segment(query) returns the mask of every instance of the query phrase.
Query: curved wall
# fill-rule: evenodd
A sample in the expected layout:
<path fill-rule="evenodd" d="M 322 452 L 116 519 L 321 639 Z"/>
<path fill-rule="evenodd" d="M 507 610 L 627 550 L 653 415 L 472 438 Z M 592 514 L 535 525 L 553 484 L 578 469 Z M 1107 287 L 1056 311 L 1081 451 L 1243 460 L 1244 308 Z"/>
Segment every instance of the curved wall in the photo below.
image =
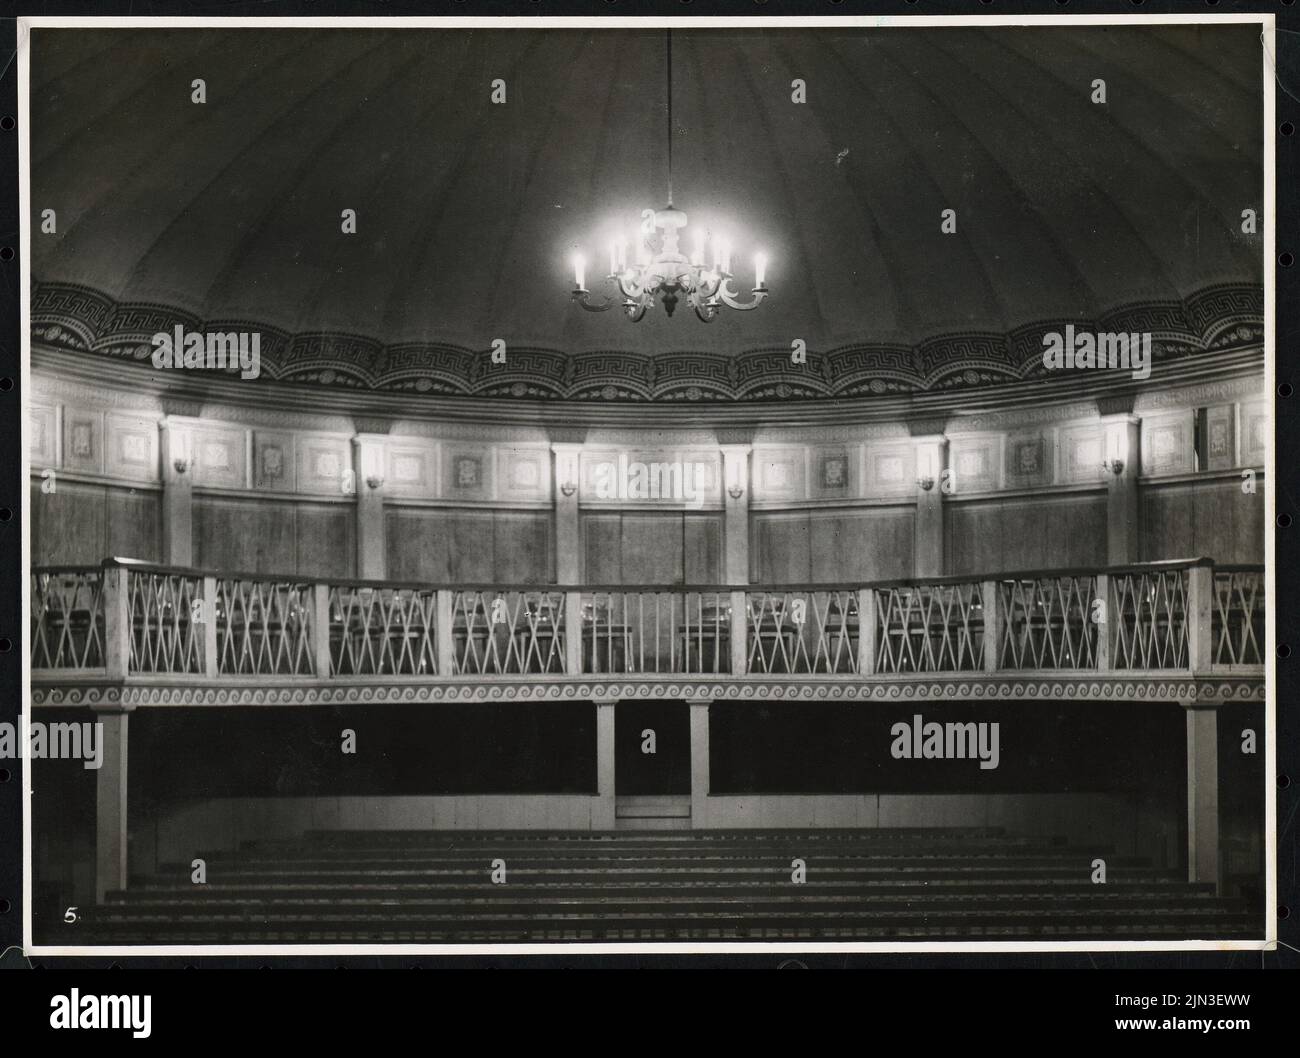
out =
<path fill-rule="evenodd" d="M 228 570 L 428 581 L 640 583 L 827 582 L 1005 571 L 1206 555 L 1227 562 L 1263 560 L 1263 468 L 1268 409 L 1259 362 L 1230 362 L 1214 377 L 1167 377 L 1138 395 L 1035 388 L 1033 400 L 1006 393 L 986 408 L 878 406 L 779 409 L 747 423 L 703 407 L 687 420 L 675 409 L 540 409 L 433 402 L 364 408 L 286 387 L 185 379 L 181 390 L 149 369 L 123 367 L 101 379 L 84 357 L 41 350 L 33 363 L 31 407 L 32 555 L 34 564 L 95 563 L 110 555 Z M 672 497 L 610 494 L 601 473 L 638 464 L 695 468 L 699 489 Z M 1099 464 L 1116 430 L 1136 447 L 1122 476 L 1134 491 L 1125 499 Z M 1115 551 L 1116 517 L 1132 526 L 1127 553 Z M 929 491 L 917 486 L 926 473 L 939 476 Z M 184 475 L 173 470 L 177 455 L 190 462 Z"/>

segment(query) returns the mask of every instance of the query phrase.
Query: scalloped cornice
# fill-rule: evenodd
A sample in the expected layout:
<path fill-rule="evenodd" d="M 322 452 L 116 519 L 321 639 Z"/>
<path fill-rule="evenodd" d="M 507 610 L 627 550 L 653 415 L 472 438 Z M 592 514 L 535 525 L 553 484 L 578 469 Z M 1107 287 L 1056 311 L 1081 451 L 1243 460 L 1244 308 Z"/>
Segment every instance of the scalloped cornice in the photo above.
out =
<path fill-rule="evenodd" d="M 499 401 L 702 405 L 797 403 L 853 398 L 871 401 L 924 394 L 970 394 L 993 386 L 1046 378 L 1041 361 L 1042 334 L 1069 325 L 1101 331 L 1152 332 L 1155 363 L 1165 366 L 1216 351 L 1233 351 L 1263 345 L 1263 287 L 1219 283 L 1181 300 L 1145 300 L 1109 312 L 1097 321 L 1045 320 L 1002 334 L 980 332 L 939 334 L 913 346 L 860 344 L 808 352 L 807 365 L 792 365 L 788 349 L 759 348 L 733 356 L 704 352 L 645 355 L 614 351 L 571 354 L 557 350 L 511 347 L 505 365 L 492 365 L 486 351 L 434 343 L 385 345 L 371 337 L 340 332 L 289 334 L 255 321 L 202 321 L 181 310 L 154 304 L 120 304 L 102 292 L 72 283 L 34 283 L 31 308 L 32 339 L 47 347 L 94 355 L 118 362 L 149 364 L 151 334 L 182 324 L 191 331 L 236 329 L 261 332 L 261 375 L 253 387 L 279 382 L 337 391 L 455 397 L 495 403 Z"/>
<path fill-rule="evenodd" d="M 803 440 L 856 441 L 908 436 L 907 421 L 946 416 L 948 432 L 957 433 L 1096 417 L 1096 396 L 1133 389 L 1129 377 L 1103 378 L 1101 372 L 1088 373 L 1093 395 L 1081 401 L 1079 374 L 992 386 L 976 391 L 954 391 L 867 400 L 794 401 L 770 404 L 619 404 L 466 399 L 395 393 L 377 394 L 293 384 L 249 383 L 215 373 L 162 371 L 134 363 L 116 364 L 107 383 L 101 357 L 32 343 L 33 397 L 135 410 L 162 417 L 162 399 L 170 394 L 201 401 L 205 415 L 248 424 L 353 433 L 357 416 L 374 417 L 382 407 L 393 421 L 393 433 L 434 438 L 479 439 L 484 425 L 491 424 L 493 440 L 548 441 L 547 428 L 559 417 L 594 429 L 653 432 L 662 429 L 708 431 L 740 424 L 754 429 L 757 442 L 774 443 Z M 1255 346 L 1193 357 L 1155 367 L 1136 411 L 1211 402 L 1264 393 L 1262 348 Z"/>

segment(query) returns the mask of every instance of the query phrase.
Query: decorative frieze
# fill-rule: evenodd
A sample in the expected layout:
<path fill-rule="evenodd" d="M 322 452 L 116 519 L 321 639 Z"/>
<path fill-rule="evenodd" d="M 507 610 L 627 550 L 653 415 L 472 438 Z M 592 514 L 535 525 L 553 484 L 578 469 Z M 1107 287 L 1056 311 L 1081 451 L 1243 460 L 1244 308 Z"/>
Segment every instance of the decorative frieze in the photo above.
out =
<path fill-rule="evenodd" d="M 876 677 L 787 679 L 718 678 L 622 680 L 543 677 L 389 681 L 377 679 L 348 683 L 303 680 L 292 683 L 269 681 L 237 686 L 193 680 L 130 684 L 33 678 L 32 705 L 124 710 L 155 707 L 314 706 L 489 701 L 545 702 L 567 700 L 606 702 L 630 699 L 783 701 L 796 706 L 801 701 L 853 701 L 887 703 L 937 701 L 1108 701 L 1228 706 L 1264 701 L 1264 677 L 1200 678 L 1133 675 L 1111 678 L 1065 676 L 1042 679 L 973 674 L 949 678 Z"/>
<path fill-rule="evenodd" d="M 119 304 L 101 292 L 72 284 L 39 282 L 32 287 L 32 340 L 53 347 L 138 363 L 150 360 L 150 335 L 180 325 L 195 332 L 220 326 L 261 334 L 260 381 L 313 385 L 334 389 L 475 397 L 489 400 L 623 403 L 795 402 L 970 390 L 1043 376 L 1041 336 L 1067 325 L 1152 333 L 1154 364 L 1181 362 L 1198 354 L 1261 346 L 1263 341 L 1263 289 L 1253 285 L 1214 285 L 1183 299 L 1147 300 L 1109 310 L 1101 320 L 1042 321 L 1002 334 L 984 332 L 939 334 L 910 346 L 864 343 L 807 352 L 807 364 L 792 364 L 788 349 L 756 349 L 734 356 L 702 351 L 668 352 L 649 357 L 616 351 L 572 352 L 512 346 L 507 363 L 493 367 L 482 350 L 442 344 L 384 345 L 372 337 L 340 333 L 287 334 L 251 321 L 203 321 L 162 305 Z"/>

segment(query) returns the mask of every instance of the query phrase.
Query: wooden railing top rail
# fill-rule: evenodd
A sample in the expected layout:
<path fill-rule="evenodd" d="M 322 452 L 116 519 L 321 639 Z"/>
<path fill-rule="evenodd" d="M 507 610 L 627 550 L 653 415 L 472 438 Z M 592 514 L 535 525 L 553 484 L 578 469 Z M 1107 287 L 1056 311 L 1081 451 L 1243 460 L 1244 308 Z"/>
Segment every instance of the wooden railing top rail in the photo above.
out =
<path fill-rule="evenodd" d="M 63 565 L 36 565 L 31 567 L 30 571 L 33 575 L 38 574 L 78 574 L 99 572 L 107 566 L 118 564 L 113 560 L 109 559 L 99 564 Z"/>
<path fill-rule="evenodd" d="M 1010 581 L 1085 576 L 1154 573 L 1209 566 L 1223 572 L 1264 572 L 1263 564 L 1217 564 L 1209 557 L 1198 557 L 1111 566 L 1052 568 L 918 578 L 893 578 L 868 581 L 812 582 L 777 584 L 565 584 L 543 583 L 528 584 L 479 581 L 452 583 L 319 577 L 263 572 L 232 571 L 164 565 L 110 557 L 97 566 L 32 566 L 32 573 L 82 573 L 108 568 L 125 568 L 142 572 L 193 577 L 212 576 L 229 580 L 272 581 L 302 585 L 321 583 L 341 587 L 430 591 L 438 590 L 504 592 L 522 591 L 691 594 L 741 591 L 788 592 L 821 592 L 923 587 L 978 583 L 984 581 Z"/>

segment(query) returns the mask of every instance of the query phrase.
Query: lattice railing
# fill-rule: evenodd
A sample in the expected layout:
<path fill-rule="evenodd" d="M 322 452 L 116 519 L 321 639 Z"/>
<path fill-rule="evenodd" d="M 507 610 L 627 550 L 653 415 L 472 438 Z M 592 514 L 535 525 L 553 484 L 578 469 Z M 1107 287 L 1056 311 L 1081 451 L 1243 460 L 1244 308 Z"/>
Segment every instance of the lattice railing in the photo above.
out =
<path fill-rule="evenodd" d="M 1211 654 L 1214 665 L 1261 665 L 1264 656 L 1266 615 L 1263 571 L 1229 569 L 1214 572 L 1211 618 Z"/>
<path fill-rule="evenodd" d="M 203 577 L 196 575 L 129 570 L 127 580 L 130 633 L 129 671 L 133 673 L 156 674 L 204 673 L 204 623 L 216 616 L 220 628 L 220 610 L 215 614 L 205 613 L 205 607 L 212 607 L 203 597 Z"/>
<path fill-rule="evenodd" d="M 918 585 L 878 588 L 873 591 L 877 626 L 875 670 L 881 673 L 899 673 L 977 670 L 983 668 L 984 646 L 984 617 L 981 582 Z"/>
<path fill-rule="evenodd" d="M 111 677 L 312 677 L 317 678 L 674 675 L 867 677 L 935 673 L 1255 670 L 1263 667 L 1266 615 L 1264 575 L 1261 567 L 1221 566 L 1200 560 L 1098 570 L 1004 574 L 980 581 L 951 578 L 901 584 L 759 587 L 456 587 L 378 582 L 314 582 L 268 575 L 208 573 L 110 561 L 101 568 L 35 569 L 31 578 L 31 660 L 34 671 L 98 672 Z"/>
<path fill-rule="evenodd" d="M 1001 633 L 997 656 L 998 668 L 1018 670 L 1035 669 L 1091 669 L 1097 666 L 1099 631 L 1104 617 L 1097 592 L 1097 578 L 1091 574 L 1065 576 L 1041 576 L 998 580 L 997 586 Z"/>
<path fill-rule="evenodd" d="M 437 590 L 433 589 L 398 588 L 352 585 L 330 585 L 328 591 L 329 655 L 331 675 L 432 675 L 438 672 L 436 637 Z"/>
<path fill-rule="evenodd" d="M 292 581 L 238 577 L 217 579 L 215 604 L 218 671 L 224 675 L 314 675 L 315 670 L 312 630 L 311 585 Z"/>
<path fill-rule="evenodd" d="M 103 572 L 99 567 L 61 571 L 33 570 L 30 579 L 30 661 L 33 669 L 99 670 L 105 666 L 105 625 Z"/>
<path fill-rule="evenodd" d="M 1110 597 L 1105 613 L 1109 636 L 1109 659 L 1111 668 L 1127 670 L 1160 670 L 1188 668 L 1188 602 L 1189 568 L 1131 571 L 1110 577 Z"/>
<path fill-rule="evenodd" d="M 451 611 L 451 636 L 454 647 L 453 673 L 462 674 L 563 673 L 567 670 L 564 633 L 565 593 L 558 591 L 534 590 L 503 591 L 487 590 L 458 590 L 453 593 Z"/>
<path fill-rule="evenodd" d="M 858 593 L 854 591 L 836 591 L 778 592 L 752 591 L 747 594 L 748 642 L 746 653 L 748 671 L 759 673 L 854 673 L 858 671 L 860 629 Z"/>

